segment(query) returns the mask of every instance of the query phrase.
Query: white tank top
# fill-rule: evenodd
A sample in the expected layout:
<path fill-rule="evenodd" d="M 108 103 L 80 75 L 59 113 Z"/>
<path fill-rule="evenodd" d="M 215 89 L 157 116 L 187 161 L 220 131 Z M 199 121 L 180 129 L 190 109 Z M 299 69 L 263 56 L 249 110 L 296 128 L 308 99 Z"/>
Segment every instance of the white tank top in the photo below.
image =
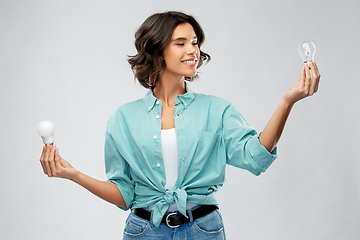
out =
<path fill-rule="evenodd" d="M 175 128 L 170 129 L 162 130 L 161 131 L 161 147 L 164 164 L 166 179 L 166 183 L 165 188 L 174 186 L 176 182 L 178 174 L 178 151 L 176 135 Z"/>
<path fill-rule="evenodd" d="M 175 127 L 170 129 L 161 130 L 161 143 L 162 155 L 164 163 L 165 173 L 166 177 L 166 181 L 165 188 L 174 186 L 176 182 L 178 175 L 178 150 L 177 143 Z M 178 211 L 176 203 L 174 203 L 169 205 L 168 212 Z M 197 204 L 189 203 L 187 201 L 186 208 L 190 209 L 198 205 Z M 145 208 L 148 210 L 154 210 L 155 204 Z"/>

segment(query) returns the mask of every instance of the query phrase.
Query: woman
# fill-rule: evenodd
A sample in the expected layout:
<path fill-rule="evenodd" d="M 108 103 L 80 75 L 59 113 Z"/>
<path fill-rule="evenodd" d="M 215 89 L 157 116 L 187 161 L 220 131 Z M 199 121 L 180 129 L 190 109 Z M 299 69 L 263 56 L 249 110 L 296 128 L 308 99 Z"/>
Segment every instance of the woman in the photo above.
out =
<path fill-rule="evenodd" d="M 44 147 L 40 160 L 45 174 L 51 177 L 59 177 L 69 179 L 79 184 L 101 198 L 125 210 L 131 208 L 124 232 L 124 239 L 134 238 L 153 239 L 225 239 L 224 228 L 213 193 L 221 187 L 224 181 L 226 164 L 245 169 L 257 175 L 266 170 L 276 157 L 276 146 L 292 107 L 298 101 L 317 92 L 320 76 L 315 62 L 303 64 L 300 77 L 293 87 L 284 95 L 277 109 L 261 134 L 256 133 L 231 103 L 217 97 L 194 93 L 186 85 L 185 80 L 190 81 L 197 77 L 197 70 L 204 62 L 210 60 L 210 56 L 200 50 L 204 37 L 203 30 L 193 17 L 179 12 L 166 12 L 152 15 L 144 22 L 135 35 L 137 54 L 128 60 L 139 82 L 149 90 L 144 98 L 121 106 L 112 116 L 108 122 L 105 145 L 105 159 L 108 181 L 98 181 L 76 170 L 59 155 L 59 150 L 54 146 L 48 145 Z"/>

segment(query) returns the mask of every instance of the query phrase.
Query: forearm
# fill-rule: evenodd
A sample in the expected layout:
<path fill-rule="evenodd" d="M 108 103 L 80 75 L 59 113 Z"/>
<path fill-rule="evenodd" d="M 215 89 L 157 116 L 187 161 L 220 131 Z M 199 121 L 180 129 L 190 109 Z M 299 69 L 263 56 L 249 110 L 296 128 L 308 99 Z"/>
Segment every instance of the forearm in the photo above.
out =
<path fill-rule="evenodd" d="M 280 138 L 286 122 L 292 108 L 293 104 L 292 104 L 288 102 L 283 98 L 280 103 L 273 115 L 266 126 L 261 134 L 260 133 L 259 140 L 260 144 L 264 146 L 271 153 L 276 146 Z"/>
<path fill-rule="evenodd" d="M 298 101 L 302 99 L 312 95 L 317 92 L 320 78 L 320 75 L 317 66 L 315 62 L 310 62 L 310 67 L 305 62 L 303 65 L 301 74 L 299 79 L 293 86 L 284 96 L 274 114 L 259 137 L 260 144 L 262 144 L 267 150 L 271 152 L 275 147 L 279 140 L 285 125 L 287 119 L 289 115 L 293 105 Z"/>
<path fill-rule="evenodd" d="M 123 198 L 121 193 L 118 188 L 114 183 L 106 181 L 101 181 L 88 176 L 80 172 L 79 171 L 77 175 L 74 179 L 70 179 L 73 181 L 88 190 L 95 195 L 108 202 L 114 204 L 123 208 L 126 208 L 126 204 Z"/>

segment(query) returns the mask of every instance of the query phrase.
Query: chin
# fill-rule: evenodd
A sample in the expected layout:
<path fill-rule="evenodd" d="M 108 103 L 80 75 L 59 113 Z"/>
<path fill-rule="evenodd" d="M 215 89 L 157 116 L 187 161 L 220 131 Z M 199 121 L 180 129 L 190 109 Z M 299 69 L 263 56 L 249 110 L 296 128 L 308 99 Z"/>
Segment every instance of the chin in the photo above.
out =
<path fill-rule="evenodd" d="M 194 71 L 194 72 L 187 74 L 183 75 L 186 77 L 194 77 L 197 73 L 197 71 Z"/>
<path fill-rule="evenodd" d="M 196 74 L 195 75 L 187 76 L 184 77 L 188 78 L 193 78 Z"/>

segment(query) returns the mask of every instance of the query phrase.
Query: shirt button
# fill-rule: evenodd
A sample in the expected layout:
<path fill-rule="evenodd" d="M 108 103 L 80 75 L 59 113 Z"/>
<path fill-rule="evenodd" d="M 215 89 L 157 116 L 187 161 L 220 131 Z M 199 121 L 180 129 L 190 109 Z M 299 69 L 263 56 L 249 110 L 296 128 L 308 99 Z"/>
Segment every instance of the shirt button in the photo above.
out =
<path fill-rule="evenodd" d="M 156 118 L 157 119 L 159 119 L 161 117 L 157 115 Z"/>
<path fill-rule="evenodd" d="M 153 138 L 154 139 L 156 140 L 157 139 L 157 135 L 154 135 Z"/>
<path fill-rule="evenodd" d="M 160 167 L 162 165 L 159 163 L 157 163 L 157 167 Z"/>
<path fill-rule="evenodd" d="M 179 113 L 176 115 L 179 116 Z"/>
<path fill-rule="evenodd" d="M 180 99 L 180 97 L 177 98 Z"/>
<path fill-rule="evenodd" d="M 182 163 L 184 163 L 184 158 L 182 158 Z"/>
<path fill-rule="evenodd" d="M 182 132 L 180 132 L 179 135 L 182 136 Z"/>
<path fill-rule="evenodd" d="M 185 106 L 188 104 L 184 103 Z"/>
<path fill-rule="evenodd" d="M 156 101 L 156 104 L 160 104 L 160 102 L 158 101 Z"/>

